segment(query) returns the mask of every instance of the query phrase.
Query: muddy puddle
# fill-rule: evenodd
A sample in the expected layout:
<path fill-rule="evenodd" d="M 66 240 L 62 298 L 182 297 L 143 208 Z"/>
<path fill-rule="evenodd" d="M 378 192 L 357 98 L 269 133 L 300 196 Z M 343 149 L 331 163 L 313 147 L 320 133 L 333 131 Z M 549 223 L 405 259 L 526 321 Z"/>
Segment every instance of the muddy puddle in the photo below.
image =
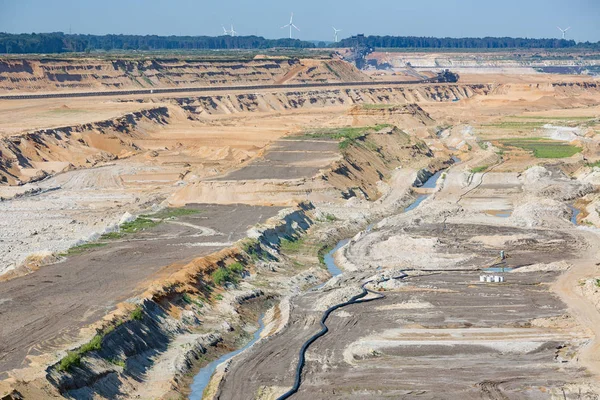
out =
<path fill-rule="evenodd" d="M 485 210 L 484 212 L 489 215 L 496 217 L 503 218 L 507 218 L 511 216 L 513 211 L 512 209 L 503 209 L 499 210 L 496 209 L 492 210 Z"/>

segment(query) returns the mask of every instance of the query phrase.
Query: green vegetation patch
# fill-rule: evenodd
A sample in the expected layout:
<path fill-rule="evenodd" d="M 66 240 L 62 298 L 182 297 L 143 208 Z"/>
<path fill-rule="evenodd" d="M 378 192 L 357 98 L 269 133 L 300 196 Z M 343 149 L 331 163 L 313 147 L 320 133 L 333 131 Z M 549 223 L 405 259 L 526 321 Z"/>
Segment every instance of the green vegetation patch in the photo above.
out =
<path fill-rule="evenodd" d="M 201 213 L 201 210 L 196 209 L 182 208 L 166 208 L 161 210 L 156 213 L 148 215 L 142 215 L 142 217 L 148 217 L 160 219 L 164 219 L 173 218 L 191 215 Z"/>
<path fill-rule="evenodd" d="M 485 127 L 490 127 L 504 129 L 528 129 L 541 128 L 547 123 L 543 121 L 504 121 L 496 123 L 488 124 L 481 125 Z"/>
<path fill-rule="evenodd" d="M 144 214 L 140 216 L 133 221 L 127 222 L 121 225 L 118 232 L 111 232 L 104 234 L 99 238 L 102 240 L 118 239 L 123 237 L 127 234 L 130 234 L 145 230 L 150 229 L 158 225 L 166 219 L 175 218 L 200 213 L 202 210 L 183 208 L 166 208 L 153 214 Z"/>
<path fill-rule="evenodd" d="M 130 319 L 139 321 L 143 319 L 143 311 L 142 306 L 138 306 L 131 312 L 130 317 Z"/>
<path fill-rule="evenodd" d="M 484 172 L 490 167 L 486 165 L 483 166 L 475 167 L 471 169 L 471 172 L 474 173 L 479 173 Z"/>
<path fill-rule="evenodd" d="M 503 139 L 498 141 L 505 147 L 514 147 L 523 149 L 532 152 L 536 158 L 565 158 L 570 157 L 582 151 L 581 147 L 576 146 L 566 143 L 543 138 L 522 138 L 520 139 Z"/>
<path fill-rule="evenodd" d="M 293 137 L 297 139 L 310 139 L 319 138 L 340 140 L 339 147 L 342 151 L 355 144 L 359 140 L 363 140 L 369 131 L 377 131 L 387 127 L 393 126 L 389 124 L 379 124 L 374 126 L 356 127 L 350 127 L 326 129 L 322 129 L 306 132 L 305 134 Z"/>
<path fill-rule="evenodd" d="M 304 238 L 298 239 L 290 238 L 292 239 L 282 239 L 280 243 L 280 250 L 285 253 L 296 253 L 300 251 L 304 244 Z"/>
<path fill-rule="evenodd" d="M 398 104 L 383 104 L 379 103 L 381 104 L 362 104 L 362 108 L 366 110 L 383 110 L 398 107 Z"/>
<path fill-rule="evenodd" d="M 213 283 L 217 286 L 222 286 L 229 282 L 234 284 L 238 282 L 245 268 L 240 262 L 235 262 L 225 267 L 221 267 L 213 272 L 211 276 Z"/>
<path fill-rule="evenodd" d="M 112 325 L 108 326 L 98 333 L 88 342 L 84 344 L 77 349 L 67 352 L 67 355 L 60 360 L 57 369 L 62 372 L 69 371 L 72 367 L 79 366 L 83 357 L 89 352 L 101 350 L 104 338 L 118 327 L 127 321 L 125 320 L 119 320 Z M 143 316 L 143 309 L 141 305 L 139 305 L 129 314 L 129 320 L 142 320 Z M 117 359 L 107 361 L 125 368 L 125 362 Z"/>
<path fill-rule="evenodd" d="M 60 360 L 58 367 L 58 371 L 67 371 L 76 366 L 80 365 L 82 357 L 87 353 L 91 351 L 96 351 L 101 349 L 102 340 L 106 333 L 95 335 L 90 342 L 86 343 L 76 350 L 70 351 L 67 354 L 64 358 Z"/>
<path fill-rule="evenodd" d="M 73 247 L 69 249 L 65 252 L 60 254 L 62 256 L 69 256 L 73 255 L 80 254 L 88 250 L 106 246 L 108 244 L 104 243 L 87 243 Z"/>
<path fill-rule="evenodd" d="M 588 162 L 587 161 L 586 166 L 594 168 L 592 167 L 600 167 L 600 160 L 598 161 L 592 162 Z"/>

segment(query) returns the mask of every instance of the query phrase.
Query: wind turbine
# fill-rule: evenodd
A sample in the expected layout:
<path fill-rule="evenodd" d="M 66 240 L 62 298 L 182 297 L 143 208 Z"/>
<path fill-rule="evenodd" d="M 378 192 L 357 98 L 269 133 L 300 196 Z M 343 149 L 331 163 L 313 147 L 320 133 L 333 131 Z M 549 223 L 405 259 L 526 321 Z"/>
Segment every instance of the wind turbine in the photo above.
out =
<path fill-rule="evenodd" d="M 563 30 L 562 28 L 558 27 L 557 27 L 562 33 L 562 39 L 565 39 L 566 32 L 570 29 L 572 28 L 570 27 L 569 27 Z"/>
<path fill-rule="evenodd" d="M 234 30 L 234 27 L 232 23 L 231 26 L 231 30 L 228 31 L 222 24 L 222 26 L 224 33 L 224 35 L 226 35 L 234 37 L 238 32 Z"/>
<path fill-rule="evenodd" d="M 283 29 L 289 27 L 289 38 L 292 39 L 292 27 L 299 31 L 301 30 L 297 27 L 297 26 L 293 24 L 293 13 L 291 13 L 290 22 L 287 24 L 281 27 L 281 29 Z"/>
<path fill-rule="evenodd" d="M 336 28 L 332 26 L 332 27 L 334 31 L 334 42 L 338 43 L 338 32 L 339 32 L 343 31 L 340 29 L 336 29 Z"/>

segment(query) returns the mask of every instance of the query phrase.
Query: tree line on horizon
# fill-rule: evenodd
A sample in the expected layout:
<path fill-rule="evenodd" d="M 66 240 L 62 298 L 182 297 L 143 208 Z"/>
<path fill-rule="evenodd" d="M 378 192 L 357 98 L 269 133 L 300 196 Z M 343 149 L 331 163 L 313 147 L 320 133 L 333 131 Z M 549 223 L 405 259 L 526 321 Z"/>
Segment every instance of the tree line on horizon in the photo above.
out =
<path fill-rule="evenodd" d="M 85 52 L 119 50 L 135 50 L 142 51 L 165 50 L 256 49 L 285 48 L 305 49 L 318 47 L 315 43 L 296 39 L 268 39 L 256 36 L 168 36 L 146 35 L 101 35 L 67 34 L 57 32 L 53 33 L 11 34 L 0 32 L 0 54 Z M 358 35 L 328 45 L 333 47 L 408 48 L 489 49 L 510 49 L 514 48 L 527 49 L 600 48 L 600 42 L 596 43 L 583 42 L 579 44 L 573 40 L 555 39 L 540 39 L 499 37 L 469 38 L 447 38 L 400 36 L 370 36 Z M 317 45 L 321 47 L 328 46 L 322 42 Z"/>
<path fill-rule="evenodd" d="M 402 36 L 371 36 L 357 35 L 342 40 L 337 44 L 341 47 L 355 47 L 359 46 L 373 48 L 418 48 L 461 49 L 553 49 L 576 48 L 600 48 L 600 42 L 595 43 L 583 42 L 578 43 L 573 40 L 547 38 L 543 39 L 529 38 L 495 37 L 471 38 L 449 38 Z"/>
<path fill-rule="evenodd" d="M 59 32 L 55 33 L 10 34 L 0 32 L 0 53 L 5 54 L 34 53 L 56 53 L 127 50 L 149 51 L 156 50 L 183 50 L 240 49 L 298 48 L 299 49 L 316 47 L 314 43 L 289 38 L 277 39 L 267 39 L 256 36 L 168 36 L 146 35 L 100 35 L 66 34 Z"/>

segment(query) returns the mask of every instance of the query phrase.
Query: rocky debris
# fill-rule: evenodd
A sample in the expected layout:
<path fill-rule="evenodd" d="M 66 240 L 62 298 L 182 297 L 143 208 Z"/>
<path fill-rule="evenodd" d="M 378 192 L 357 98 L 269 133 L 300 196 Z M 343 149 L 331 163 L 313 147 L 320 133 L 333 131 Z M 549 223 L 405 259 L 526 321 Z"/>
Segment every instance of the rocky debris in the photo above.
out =
<path fill-rule="evenodd" d="M 359 294 L 363 291 L 360 287 L 361 286 L 350 285 L 332 290 L 327 293 L 319 298 L 315 303 L 312 310 L 319 311 L 324 311 L 336 304 L 342 303 Z"/>
<path fill-rule="evenodd" d="M 509 218 L 518 226 L 530 227 L 555 227 L 561 225 L 561 220 L 568 224 L 572 212 L 565 204 L 559 201 L 550 199 L 539 198 L 516 206 L 512 214 Z"/>
<path fill-rule="evenodd" d="M 193 366 L 195 361 L 199 359 L 201 355 L 206 353 L 208 348 L 215 346 L 223 340 L 221 335 L 218 333 L 208 333 L 210 334 L 201 335 L 191 343 L 186 343 L 183 347 L 183 351 L 179 353 L 174 362 L 173 367 L 176 372 L 175 376 L 175 380 L 189 372 L 189 371 Z"/>
<path fill-rule="evenodd" d="M 562 272 L 567 270 L 571 268 L 571 264 L 570 264 L 565 261 L 559 261 L 546 264 L 537 264 L 529 265 L 517 268 L 511 271 L 511 273 L 516 273 L 539 272 Z"/>

